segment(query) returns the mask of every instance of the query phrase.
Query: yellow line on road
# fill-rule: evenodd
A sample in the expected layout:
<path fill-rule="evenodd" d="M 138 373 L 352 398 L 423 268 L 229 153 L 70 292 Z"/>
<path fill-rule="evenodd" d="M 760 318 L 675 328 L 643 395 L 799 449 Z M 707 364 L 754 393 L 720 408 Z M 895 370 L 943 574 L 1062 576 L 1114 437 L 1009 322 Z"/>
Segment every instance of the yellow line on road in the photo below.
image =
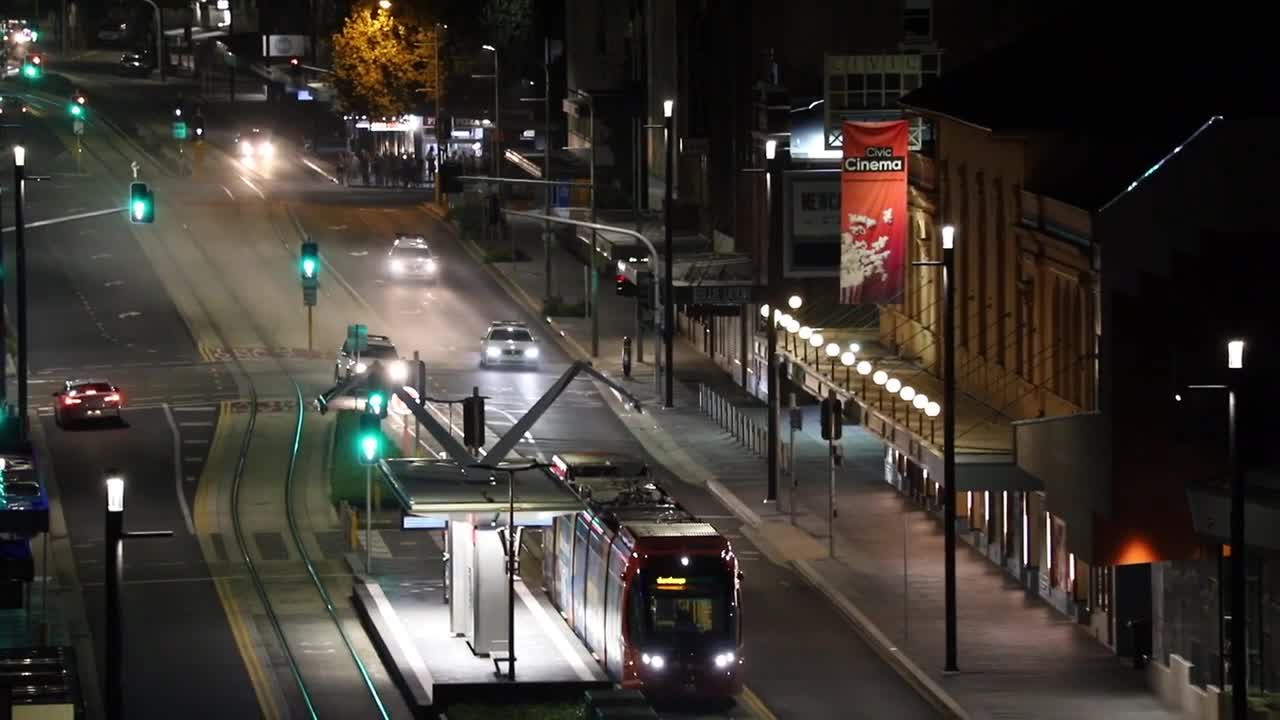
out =
<path fill-rule="evenodd" d="M 214 582 L 235 641 L 248 673 L 263 717 L 272 720 L 282 717 L 272 689 L 273 685 L 258 658 L 248 628 L 242 618 L 240 609 L 228 580 L 219 578 Z"/>
<path fill-rule="evenodd" d="M 193 512 L 197 535 L 205 536 L 218 530 L 217 517 L 217 482 L 212 462 L 222 450 L 229 428 L 231 402 L 223 401 L 219 403 L 219 412 L 205 464 L 201 472 L 195 496 L 195 505 Z"/>
<path fill-rule="evenodd" d="M 222 400 L 219 404 L 219 412 L 205 465 L 199 479 L 193 512 L 197 535 L 206 551 L 206 559 L 212 563 L 218 558 L 212 535 L 219 531 L 218 498 L 221 475 L 228 467 L 218 460 L 229 452 L 227 445 L 230 433 L 232 402 Z M 214 583 L 237 648 L 250 679 L 263 717 L 273 719 L 282 717 L 273 689 L 274 684 L 264 668 L 255 647 L 252 634 L 234 594 L 230 578 L 215 578 Z"/>
<path fill-rule="evenodd" d="M 743 689 L 738 698 L 759 720 L 777 720 L 775 715 L 771 712 L 759 697 L 749 688 L 744 685 Z"/>

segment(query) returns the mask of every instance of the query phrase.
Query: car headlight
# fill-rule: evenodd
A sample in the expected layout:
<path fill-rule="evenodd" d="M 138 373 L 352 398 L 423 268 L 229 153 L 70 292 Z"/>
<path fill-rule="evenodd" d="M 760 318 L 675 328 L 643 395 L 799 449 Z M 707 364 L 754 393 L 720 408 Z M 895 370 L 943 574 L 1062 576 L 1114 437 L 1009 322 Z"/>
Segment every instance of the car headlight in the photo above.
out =
<path fill-rule="evenodd" d="M 355 372 L 359 374 L 359 373 L 363 373 L 367 371 L 368 367 L 364 362 L 357 362 L 355 366 Z"/>
<path fill-rule="evenodd" d="M 427 272 L 432 273 L 436 271 L 436 262 L 432 259 L 428 259 L 425 263 L 425 268 Z"/>
<path fill-rule="evenodd" d="M 485 354 L 489 359 L 498 358 L 500 354 L 499 348 L 492 346 L 487 346 L 485 349 Z"/>
<path fill-rule="evenodd" d="M 404 263 L 400 260 L 391 260 L 390 266 L 393 272 L 403 272 L 404 268 Z"/>
<path fill-rule="evenodd" d="M 535 347 L 529 347 L 524 352 L 525 357 L 532 359 L 536 359 L 539 357 L 540 353 L 539 349 Z"/>
<path fill-rule="evenodd" d="M 656 670 L 661 670 L 665 665 L 665 659 L 661 655 L 644 653 L 641 658 L 643 663 L 647 666 L 651 667 Z"/>
<path fill-rule="evenodd" d="M 735 653 L 731 652 L 724 652 L 726 653 L 717 654 L 714 658 L 715 666 L 720 669 L 724 669 L 732 664 L 736 658 Z"/>
<path fill-rule="evenodd" d="M 252 156 L 254 151 L 253 146 L 251 142 L 242 140 L 240 143 L 240 150 L 242 155 L 248 156 Z"/>
<path fill-rule="evenodd" d="M 258 150 L 259 154 L 264 157 L 271 157 L 274 155 L 275 149 L 273 144 L 269 142 L 264 142 L 259 145 Z"/>
<path fill-rule="evenodd" d="M 408 377 L 408 366 L 403 360 L 396 360 L 389 365 L 389 375 L 393 381 L 403 383 Z"/>

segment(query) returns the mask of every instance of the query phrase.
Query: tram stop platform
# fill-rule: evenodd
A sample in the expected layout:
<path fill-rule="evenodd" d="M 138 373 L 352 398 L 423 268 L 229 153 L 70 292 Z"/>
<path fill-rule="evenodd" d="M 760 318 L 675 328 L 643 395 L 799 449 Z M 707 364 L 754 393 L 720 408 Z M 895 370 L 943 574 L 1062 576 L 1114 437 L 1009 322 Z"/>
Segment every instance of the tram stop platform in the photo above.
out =
<path fill-rule="evenodd" d="M 508 635 L 506 549 L 510 502 L 505 471 L 478 479 L 476 470 L 464 472 L 455 465 L 407 459 L 382 461 L 376 473 L 402 505 L 400 528 L 378 529 L 371 543 L 371 573 L 366 566 L 366 552 L 347 555 L 354 574 L 353 604 L 372 641 L 416 717 L 433 717 L 451 704 L 465 702 L 510 703 L 539 700 L 579 700 L 585 690 L 612 687 L 612 682 L 541 590 L 540 527 L 556 515 L 580 509 L 580 502 L 544 470 L 516 471 L 516 535 L 523 538 L 515 587 L 514 619 L 515 679 L 507 679 Z"/>

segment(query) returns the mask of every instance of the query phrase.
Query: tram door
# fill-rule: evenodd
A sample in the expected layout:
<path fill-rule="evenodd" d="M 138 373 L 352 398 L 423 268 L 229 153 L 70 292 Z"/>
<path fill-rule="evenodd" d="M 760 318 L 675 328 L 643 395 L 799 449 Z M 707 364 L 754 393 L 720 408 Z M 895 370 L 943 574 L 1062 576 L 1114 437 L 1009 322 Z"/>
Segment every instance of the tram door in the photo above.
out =
<path fill-rule="evenodd" d="M 574 528 L 576 514 L 555 518 L 555 548 L 554 557 L 555 567 L 554 584 L 555 590 L 553 597 L 557 606 L 567 617 L 571 617 L 572 611 L 572 571 Z"/>
<path fill-rule="evenodd" d="M 605 654 L 604 641 L 605 581 L 608 545 L 611 538 L 604 530 L 593 527 L 590 534 L 587 572 L 586 631 L 584 637 L 589 648 L 601 656 Z"/>
<path fill-rule="evenodd" d="M 585 638 L 586 618 L 585 608 L 586 594 L 586 571 L 590 530 L 586 513 L 576 515 L 574 534 L 571 605 L 573 609 L 571 613 L 573 627 L 578 635 Z"/>

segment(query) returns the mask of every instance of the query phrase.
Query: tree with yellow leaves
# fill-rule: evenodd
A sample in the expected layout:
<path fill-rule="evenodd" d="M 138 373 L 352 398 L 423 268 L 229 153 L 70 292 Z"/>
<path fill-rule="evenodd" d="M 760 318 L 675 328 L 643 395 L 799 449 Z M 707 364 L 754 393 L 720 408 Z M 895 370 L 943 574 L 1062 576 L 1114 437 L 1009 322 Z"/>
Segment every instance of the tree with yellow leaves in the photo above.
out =
<path fill-rule="evenodd" d="M 419 24 L 398 18 L 385 10 L 366 8 L 356 10 L 347 18 L 341 31 L 333 36 L 333 63 L 336 87 L 344 110 L 374 117 L 391 117 L 405 114 L 412 106 L 416 97 L 434 97 L 438 75 L 436 65 L 439 59 L 437 30 L 433 24 Z"/>

